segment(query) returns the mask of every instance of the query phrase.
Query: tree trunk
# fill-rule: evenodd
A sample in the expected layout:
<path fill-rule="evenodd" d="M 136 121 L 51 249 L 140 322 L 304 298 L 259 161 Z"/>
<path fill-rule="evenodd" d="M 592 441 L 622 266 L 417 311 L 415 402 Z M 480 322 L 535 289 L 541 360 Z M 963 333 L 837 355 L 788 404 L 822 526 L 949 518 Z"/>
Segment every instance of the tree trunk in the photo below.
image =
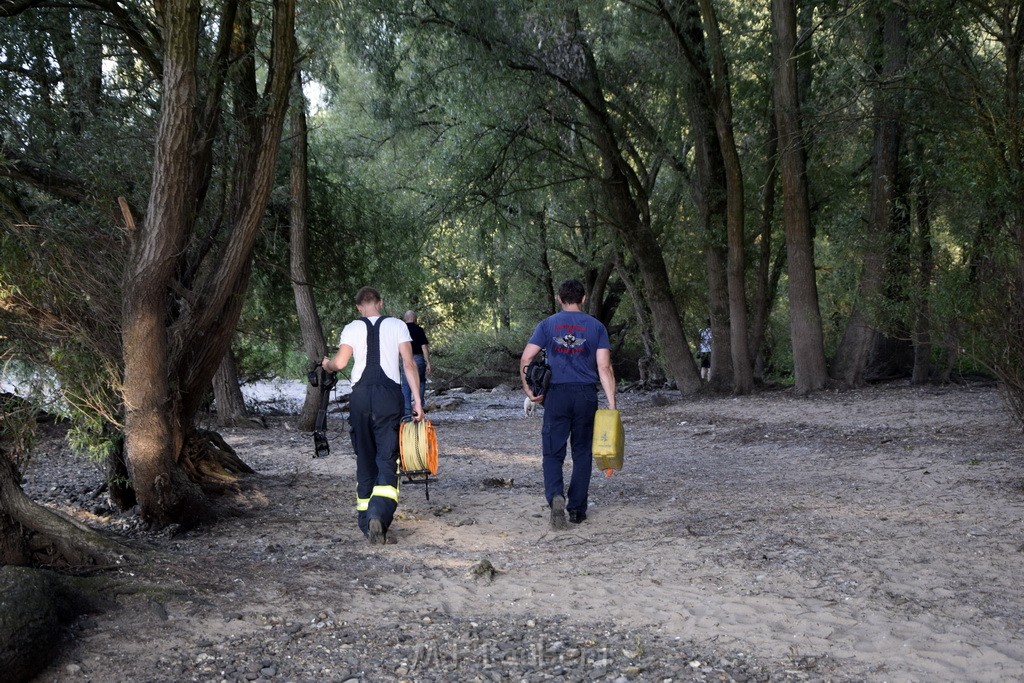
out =
<path fill-rule="evenodd" d="M 708 273 L 709 293 L 709 316 L 712 333 L 712 339 L 708 388 L 717 393 L 729 392 L 732 386 L 733 371 L 729 314 L 727 250 L 720 245 L 710 245 L 706 247 L 705 262 Z M 719 234 L 717 230 L 711 229 L 714 233 Z"/>
<path fill-rule="evenodd" d="M 639 290 L 632 275 L 624 264 L 620 255 L 616 255 L 615 267 L 620 279 L 623 283 L 634 305 L 634 312 L 637 320 L 639 333 L 644 353 L 638 361 L 638 370 L 641 386 L 648 389 L 653 388 L 665 378 L 658 362 L 656 341 L 653 337 L 651 331 L 654 327 L 651 323 L 649 311 L 646 305 L 646 299 Z"/>
<path fill-rule="evenodd" d="M 910 206 L 910 183 L 906 173 L 898 173 L 895 178 L 889 246 L 885 253 L 885 290 L 883 295 L 885 300 L 896 304 L 896 310 L 909 310 L 911 292 L 907 286 L 913 275 Z M 865 371 L 865 379 L 869 382 L 887 379 L 903 378 L 911 375 L 913 363 L 913 346 L 911 342 L 912 318 L 908 315 L 888 316 L 885 322 L 885 331 L 877 334 Z"/>
<path fill-rule="evenodd" d="M 930 298 L 931 282 L 934 266 L 931 237 L 930 190 L 924 165 L 924 157 L 923 146 L 918 142 L 914 147 L 917 184 L 916 191 L 916 205 L 918 276 L 912 307 L 913 325 L 914 362 L 911 381 L 915 386 L 929 382 L 932 376 L 930 318 Z"/>
<path fill-rule="evenodd" d="M 692 0 L 675 9 L 660 3 L 660 14 L 672 33 L 685 58 L 683 93 L 693 141 L 694 159 L 693 197 L 703 234 L 708 286 L 708 313 L 714 342 L 711 349 L 709 388 L 715 392 L 729 391 L 733 384 L 728 267 L 728 195 L 725 166 L 715 125 L 715 115 L 712 99 L 711 76 L 705 53 L 699 6 Z"/>
<path fill-rule="evenodd" d="M 876 331 L 872 344 L 865 373 L 865 381 L 870 382 L 885 381 L 907 377 L 913 363 L 913 349 L 908 339 L 898 336 L 892 336 Z"/>
<path fill-rule="evenodd" d="M 546 211 L 542 210 L 532 214 L 537 225 L 540 237 L 539 244 L 539 262 L 541 270 L 541 282 L 545 305 L 544 309 L 547 315 L 553 315 L 558 309 L 555 297 L 555 288 L 553 272 L 550 263 L 548 251 L 548 245 Z"/>
<path fill-rule="evenodd" d="M 291 176 L 290 274 L 304 352 L 311 363 L 319 361 L 328 350 L 321 322 L 316 304 L 309 264 L 309 231 L 307 219 L 308 193 L 308 131 L 306 119 L 306 102 L 302 90 L 302 74 L 297 70 L 291 112 L 291 131 L 292 141 Z M 320 401 L 320 389 L 307 384 L 303 407 L 296 426 L 301 431 L 309 432 L 314 429 Z"/>
<path fill-rule="evenodd" d="M 749 348 L 752 356 L 751 361 L 757 366 L 756 360 L 762 353 L 769 318 L 777 290 L 785 249 L 778 249 L 773 260 L 773 229 L 775 222 L 776 200 L 776 187 L 778 180 L 777 138 L 773 117 L 769 115 L 767 144 L 765 159 L 766 164 L 764 185 L 761 197 L 759 237 L 757 241 L 758 261 Z"/>
<path fill-rule="evenodd" d="M 222 361 L 213 379 L 213 388 L 215 404 L 218 418 L 218 424 L 223 427 L 236 426 L 247 419 L 247 413 L 238 378 L 236 361 L 233 351 L 229 348 Z"/>
<path fill-rule="evenodd" d="M 162 106 L 158 129 L 150 197 L 144 225 L 129 233 L 130 249 L 123 291 L 123 353 L 124 359 L 125 449 L 143 520 L 163 526 L 175 521 L 195 522 L 208 517 L 209 509 L 198 487 L 186 479 L 176 462 L 184 441 L 179 406 L 169 380 L 168 298 L 179 254 L 183 253 L 192 222 L 189 188 L 192 143 L 196 125 L 197 75 L 198 0 L 168 0 L 164 6 L 164 72 Z"/>
<path fill-rule="evenodd" d="M 499 330 L 508 331 L 511 327 L 512 306 L 509 291 L 509 283 L 507 277 L 501 277 L 498 282 L 498 291 L 496 299 L 496 304 Z"/>
<path fill-rule="evenodd" d="M 95 612 L 115 606 L 104 594 L 109 592 L 111 580 L 99 577 L 79 577 L 58 574 L 54 572 L 23 567 L 3 566 L 0 571 L 0 667 L 6 683 L 27 683 L 40 674 L 58 652 L 64 637 L 63 629 L 83 612 Z"/>
<path fill-rule="evenodd" d="M 881 60 L 873 68 L 879 81 L 874 94 L 875 129 L 872 159 L 872 175 L 866 245 L 857 299 L 831 368 L 831 378 L 852 387 L 863 386 L 869 356 L 875 343 L 876 329 L 870 310 L 884 297 L 887 274 L 886 264 L 896 246 L 897 187 L 899 182 L 902 128 L 902 97 L 882 88 L 899 77 L 906 66 L 906 14 L 891 2 L 884 18 L 878 16 L 877 41 L 881 46 Z"/>
<path fill-rule="evenodd" d="M 610 330 L 613 318 L 618 308 L 624 288 L 621 282 L 610 279 L 615 272 L 615 263 L 613 259 L 602 264 L 600 268 L 591 269 L 588 275 L 588 281 L 592 283 L 586 288 L 589 293 L 587 301 L 587 309 L 590 314 L 599 320 Z"/>
<path fill-rule="evenodd" d="M 711 56 L 712 64 L 714 117 L 720 151 L 724 163 L 726 187 L 728 254 L 727 280 L 728 284 L 730 344 L 732 366 L 732 386 L 734 394 L 748 394 L 754 389 L 751 358 L 748 346 L 747 309 L 745 278 L 745 201 L 742 168 L 734 136 L 730 78 L 716 13 L 710 0 L 699 0 Z"/>
<path fill-rule="evenodd" d="M 121 511 L 128 511 L 137 504 L 137 498 L 131 482 L 124 447 L 124 442 L 122 437 L 118 442 L 115 450 L 107 456 L 107 483 L 109 500 Z"/>
<path fill-rule="evenodd" d="M 255 151 L 247 157 L 249 164 L 241 176 L 246 179 L 233 202 L 235 210 L 230 219 L 232 229 L 218 263 L 207 271 L 210 275 L 197 285 L 199 300 L 205 304 L 191 312 L 180 327 L 181 334 L 176 337 L 178 353 L 174 363 L 182 388 L 182 415 L 189 420 L 196 414 L 202 399 L 202 393 L 208 385 L 220 361 L 230 344 L 242 307 L 251 269 L 251 254 L 260 230 L 273 185 L 282 128 L 288 105 L 293 73 L 295 0 L 280 0 L 274 4 L 271 62 L 264 96 L 254 104 L 258 125 L 253 128 L 254 138 L 240 141 L 239 146 Z"/>
<path fill-rule="evenodd" d="M 824 353 L 824 345 L 815 274 L 813 227 L 811 223 L 806 162 L 801 129 L 800 103 L 795 62 L 796 34 L 794 0 L 772 0 L 772 21 L 775 43 L 774 47 L 775 65 L 774 97 L 779 146 L 780 171 L 783 193 L 783 214 L 786 233 L 789 276 L 790 322 L 795 376 L 795 393 L 802 395 L 825 388 L 828 377 Z"/>
<path fill-rule="evenodd" d="M 100 18 L 93 12 L 70 9 L 65 11 L 53 13 L 53 17 L 58 27 L 53 36 L 54 55 L 60 68 L 61 78 L 68 92 L 67 101 L 69 105 L 70 130 L 76 135 L 81 134 L 84 120 L 96 113 L 101 89 L 103 47 Z"/>
<path fill-rule="evenodd" d="M 593 55 L 580 27 L 578 14 L 574 19 L 584 63 L 584 71 L 579 90 L 588 116 L 593 126 L 594 141 L 598 149 L 604 171 L 602 182 L 613 224 L 636 260 L 643 279 L 654 321 L 655 334 L 668 365 L 668 369 L 682 394 L 696 394 L 701 388 L 700 376 L 693 361 L 672 292 L 671 284 L 659 244 L 648 222 L 649 206 L 639 184 L 630 182 L 631 172 L 623 159 L 610 117 Z"/>
<path fill-rule="evenodd" d="M 205 150 L 217 108 L 208 104 L 202 127 L 197 112 L 197 56 L 200 6 L 197 0 L 168 0 L 161 6 L 164 47 L 163 90 L 149 202 L 144 224 L 129 234 L 131 245 L 125 275 L 122 336 L 124 360 L 125 448 L 143 520 L 159 525 L 177 522 L 187 525 L 210 519 L 212 510 L 202 490 L 185 475 L 185 465 L 207 491 L 223 488 L 221 459 L 216 448 L 209 448 L 213 469 L 187 458 L 199 456 L 209 442 L 194 433 L 192 421 L 234 334 L 250 272 L 251 254 L 269 198 L 293 70 L 295 0 L 276 1 L 265 97 L 252 105 L 259 113 L 233 112 L 239 119 L 244 168 L 231 204 L 230 231 L 223 248 L 200 267 L 188 269 L 199 276 L 189 292 L 174 277 L 185 270 L 184 262 L 198 207 L 206 190 L 201 178 L 208 175 L 208 167 L 195 168 L 195 150 Z M 233 15 L 224 17 L 219 41 L 243 52 L 233 74 L 256 74 L 243 63 L 254 53 L 243 49 L 251 9 L 247 2 L 239 2 L 240 20 L 233 21 L 234 2 L 225 6 Z M 237 44 L 230 40 L 232 26 L 241 31 Z M 185 452 L 186 443 L 201 445 Z M 237 91 L 244 95 L 245 83 Z"/>

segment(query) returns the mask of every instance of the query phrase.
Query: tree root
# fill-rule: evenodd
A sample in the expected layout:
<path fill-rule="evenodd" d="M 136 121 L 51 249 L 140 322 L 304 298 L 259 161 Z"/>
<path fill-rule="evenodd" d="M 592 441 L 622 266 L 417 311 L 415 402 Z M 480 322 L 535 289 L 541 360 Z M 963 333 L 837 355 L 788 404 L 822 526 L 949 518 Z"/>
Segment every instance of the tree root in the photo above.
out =
<path fill-rule="evenodd" d="M 20 474 L 7 454 L 0 449 L 0 564 L 45 566 L 57 568 L 74 568 L 104 566 L 119 566 L 138 559 L 134 551 L 69 518 L 36 504 L 25 495 L 20 486 Z"/>
<path fill-rule="evenodd" d="M 253 469 L 240 459 L 232 447 L 226 443 L 219 433 L 208 430 L 195 429 L 189 435 L 183 449 L 182 468 L 190 479 L 200 487 L 204 493 L 211 494 L 238 493 L 240 489 L 238 485 L 239 475 L 255 473 Z"/>

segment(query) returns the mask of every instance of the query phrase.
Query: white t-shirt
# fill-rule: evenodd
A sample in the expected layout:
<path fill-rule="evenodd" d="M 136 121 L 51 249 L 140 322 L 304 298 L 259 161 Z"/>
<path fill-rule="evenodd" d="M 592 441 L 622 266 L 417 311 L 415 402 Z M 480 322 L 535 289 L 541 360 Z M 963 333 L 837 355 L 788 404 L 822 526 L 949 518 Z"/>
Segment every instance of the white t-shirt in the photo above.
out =
<path fill-rule="evenodd" d="M 406 322 L 396 318 L 385 318 L 380 324 L 379 334 L 381 366 L 386 375 L 397 383 L 401 382 L 400 366 L 399 343 L 412 341 Z M 368 327 L 362 319 L 356 319 L 345 326 L 340 336 L 339 345 L 349 345 L 353 350 L 354 364 L 351 377 L 353 385 L 360 380 L 366 365 Z M 379 316 L 367 318 L 376 325 Z"/>

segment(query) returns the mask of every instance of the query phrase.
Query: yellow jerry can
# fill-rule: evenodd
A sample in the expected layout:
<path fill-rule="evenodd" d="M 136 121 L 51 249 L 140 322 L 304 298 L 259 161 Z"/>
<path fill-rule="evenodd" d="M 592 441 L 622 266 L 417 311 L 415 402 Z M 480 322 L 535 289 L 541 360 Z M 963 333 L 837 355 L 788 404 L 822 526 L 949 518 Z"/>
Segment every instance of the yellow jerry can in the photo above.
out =
<path fill-rule="evenodd" d="M 598 409 L 595 415 L 592 449 L 595 467 L 604 471 L 606 476 L 612 476 L 613 470 L 621 470 L 623 465 L 624 445 L 624 435 L 620 412 L 612 409 Z"/>

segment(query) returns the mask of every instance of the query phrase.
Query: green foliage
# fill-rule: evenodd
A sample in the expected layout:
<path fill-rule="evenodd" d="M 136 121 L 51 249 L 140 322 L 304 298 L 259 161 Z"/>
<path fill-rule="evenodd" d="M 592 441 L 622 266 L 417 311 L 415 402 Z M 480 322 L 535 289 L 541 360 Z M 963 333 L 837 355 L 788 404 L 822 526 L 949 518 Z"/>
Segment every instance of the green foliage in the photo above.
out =
<path fill-rule="evenodd" d="M 570 18 L 578 10 L 628 168 L 649 194 L 650 220 L 688 331 L 707 316 L 706 234 L 695 211 L 693 147 L 683 100 L 687 63 L 662 21 L 645 3 L 485 2 L 347 0 L 306 5 L 299 28 L 307 78 L 323 95 L 310 114 L 310 259 L 317 302 L 330 347 L 354 313 L 351 296 L 363 284 L 381 288 L 392 316 L 415 307 L 434 341 L 436 371 L 454 379 L 511 369 L 533 324 L 551 311 L 551 288 L 566 277 L 590 278 L 615 261 L 631 266 L 628 249 L 615 238 L 601 186 L 605 171 L 584 106 L 563 87 L 578 74 L 581 56 Z M 875 5 L 857 6 L 831 1 L 806 6 L 799 19 L 806 32 L 799 64 L 808 66 L 804 110 L 820 304 L 827 350 L 835 351 L 853 308 L 865 310 L 879 330 L 904 336 L 917 306 L 926 304 L 936 357 L 962 348 L 973 365 L 995 371 L 1011 387 L 1020 332 L 1006 321 L 1019 319 L 1020 284 L 1010 276 L 1024 259 L 1019 239 L 1024 192 L 1019 146 L 1022 102 L 1008 98 L 1005 38 L 975 4 L 908 2 L 909 69 L 891 82 L 879 82 Z M 3 177 L 0 188 L 0 334 L 12 357 L 51 373 L 68 391 L 68 413 L 82 448 L 103 450 L 109 426 L 119 424 L 119 292 L 125 243 L 111 198 L 125 195 L 139 218 L 148 192 L 150 153 L 159 88 L 140 60 L 93 11 L 46 7 L 3 20 L 4 60 L 13 67 L 0 72 Z M 771 26 L 764 3 L 715 2 L 729 62 L 735 128 L 746 186 L 748 299 L 752 291 L 762 192 L 772 175 Z M 288 154 L 285 146 L 234 348 L 244 377 L 305 374 L 288 267 Z M 914 253 L 898 240 L 887 245 L 887 290 L 876 302 L 857 300 L 867 245 L 875 98 L 906 97 L 901 167 L 908 174 L 907 209 L 928 203 L 934 272 L 921 278 Z M 771 380 L 789 382 L 793 365 L 784 276 L 767 330 Z M 216 147 L 219 163 L 198 234 L 219 246 L 217 213 L 231 194 L 228 141 Z M 54 161 L 63 195 L 42 182 L 17 180 L 15 170 L 48 168 L 42 161 Z M 626 348 L 639 347 L 633 303 L 625 300 L 613 317 L 629 329 Z M 775 245 L 784 243 L 781 197 L 769 219 Z M 76 74 L 100 75 L 99 98 Z M 915 213 L 906 238 L 912 244 L 924 229 Z"/>
<path fill-rule="evenodd" d="M 435 379 L 442 379 L 456 385 L 465 380 L 491 379 L 498 382 L 512 382 L 518 377 L 518 361 L 532 331 L 523 329 L 488 331 L 478 330 L 435 335 L 431 332 L 431 360 Z"/>

